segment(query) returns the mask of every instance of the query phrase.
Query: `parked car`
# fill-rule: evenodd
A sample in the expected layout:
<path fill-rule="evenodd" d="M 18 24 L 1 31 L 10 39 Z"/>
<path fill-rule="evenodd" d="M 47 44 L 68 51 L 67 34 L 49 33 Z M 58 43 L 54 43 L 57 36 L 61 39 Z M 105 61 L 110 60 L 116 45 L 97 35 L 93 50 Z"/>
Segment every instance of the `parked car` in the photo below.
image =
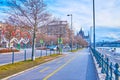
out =
<path fill-rule="evenodd" d="M 40 50 L 44 50 L 48 49 L 44 46 L 45 47 L 38 47 L 35 49 Z"/>
<path fill-rule="evenodd" d="M 53 50 L 57 50 L 59 48 L 55 45 L 51 45 L 53 46 L 47 46 L 48 49 Z"/>
<path fill-rule="evenodd" d="M 65 49 L 69 49 L 71 47 L 67 45 L 62 47 Z"/>

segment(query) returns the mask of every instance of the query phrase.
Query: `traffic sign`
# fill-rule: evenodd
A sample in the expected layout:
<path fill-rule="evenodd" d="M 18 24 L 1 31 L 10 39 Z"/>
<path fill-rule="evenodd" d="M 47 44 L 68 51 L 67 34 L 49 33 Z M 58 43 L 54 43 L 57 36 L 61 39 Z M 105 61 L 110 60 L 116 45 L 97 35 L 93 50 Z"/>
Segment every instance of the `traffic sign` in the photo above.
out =
<path fill-rule="evenodd" d="M 20 50 L 20 44 L 17 44 L 17 49 Z"/>
<path fill-rule="evenodd" d="M 44 42 L 41 38 L 40 40 L 40 44 L 43 44 Z"/>
<path fill-rule="evenodd" d="M 62 38 L 58 38 L 58 43 L 60 44 L 64 43 L 63 42 Z"/>

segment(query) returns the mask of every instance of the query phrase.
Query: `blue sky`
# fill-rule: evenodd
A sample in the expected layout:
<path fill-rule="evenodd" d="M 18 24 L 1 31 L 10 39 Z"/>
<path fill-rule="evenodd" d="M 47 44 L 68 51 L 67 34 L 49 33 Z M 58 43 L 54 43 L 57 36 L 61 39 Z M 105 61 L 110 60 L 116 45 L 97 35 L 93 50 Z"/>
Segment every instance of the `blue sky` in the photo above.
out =
<path fill-rule="evenodd" d="M 86 33 L 90 30 L 90 26 L 92 26 L 92 0 L 44 0 L 48 6 L 48 10 L 56 17 L 61 18 L 63 20 L 67 20 L 70 24 L 70 18 L 67 16 L 66 15 L 70 13 L 73 14 L 73 25 L 74 29 L 76 32 L 80 30 L 81 26 L 85 31 Z M 111 41 L 118 40 L 120 39 L 120 14 L 119 16 L 120 12 L 120 0 L 95 0 L 96 20 L 96 40 L 98 41 L 107 40 Z"/>
<path fill-rule="evenodd" d="M 92 0 L 45 0 L 43 1 L 47 4 L 47 8 L 50 13 L 55 17 L 60 18 L 62 20 L 67 20 L 70 24 L 70 17 L 67 16 L 67 14 L 73 14 L 73 28 L 75 32 L 79 31 L 81 27 L 83 28 L 85 32 L 88 32 L 90 30 L 90 26 L 92 26 Z M 120 5 L 120 0 L 95 0 L 96 14 L 96 39 L 97 41 L 108 40 L 112 41 L 115 40 L 119 40 L 120 38 L 120 31 L 119 33 L 120 27 L 120 7 L 119 3 Z M 1 13 L 0 14 L 1 18 L 0 20 L 4 20 L 2 19 L 6 17 L 6 15 L 2 13 Z M 3 7 L 4 10 L 5 6 L 4 6 L 0 6 Z"/>

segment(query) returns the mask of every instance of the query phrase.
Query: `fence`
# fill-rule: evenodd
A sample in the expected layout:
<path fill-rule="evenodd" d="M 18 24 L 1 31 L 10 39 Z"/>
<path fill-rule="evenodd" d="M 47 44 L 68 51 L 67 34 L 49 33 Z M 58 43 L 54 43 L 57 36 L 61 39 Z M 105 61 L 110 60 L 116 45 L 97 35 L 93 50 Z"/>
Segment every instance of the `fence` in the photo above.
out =
<path fill-rule="evenodd" d="M 120 76 L 119 65 L 118 63 L 113 64 L 113 63 L 109 61 L 109 58 L 107 58 L 96 50 L 92 48 L 90 48 L 92 52 L 92 53 L 96 60 L 98 65 L 99 65 L 100 68 L 101 66 L 101 73 L 106 74 L 106 76 L 105 80 L 120 80 Z"/>

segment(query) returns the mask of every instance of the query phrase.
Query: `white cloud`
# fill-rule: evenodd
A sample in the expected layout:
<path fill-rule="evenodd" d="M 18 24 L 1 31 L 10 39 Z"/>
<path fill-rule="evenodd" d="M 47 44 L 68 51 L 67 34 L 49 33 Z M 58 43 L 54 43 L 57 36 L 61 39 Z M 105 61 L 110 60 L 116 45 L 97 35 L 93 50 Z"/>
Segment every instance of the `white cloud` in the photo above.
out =
<path fill-rule="evenodd" d="M 120 6 L 116 4 L 120 3 L 120 0 L 103 0 L 105 1 L 101 0 L 97 0 L 96 5 L 96 25 L 103 26 L 114 26 L 115 27 L 120 26 L 119 19 L 120 21 L 120 15 L 119 17 L 120 12 L 120 10 L 119 12 Z"/>
<path fill-rule="evenodd" d="M 92 25 L 92 0 L 44 0 L 48 6 L 49 13 L 50 11 L 54 16 L 62 19 L 63 20 L 67 20 L 70 24 L 70 17 L 67 17 L 67 14 L 73 14 L 73 26 L 75 31 L 81 30 L 80 29 L 80 27 L 83 27 L 85 31 L 86 30 L 88 31 Z M 95 0 L 95 4 L 96 16 L 96 26 L 114 27 L 116 27 L 120 26 L 120 7 L 119 3 L 120 5 L 120 0 Z M 118 33 L 114 33 L 114 36 L 112 33 L 110 37 L 114 37 L 115 39 L 115 35 L 120 36 L 116 34 Z M 108 37 L 107 35 L 106 37 Z M 105 33 L 106 35 L 106 32 Z"/>
<path fill-rule="evenodd" d="M 67 17 L 66 14 L 71 13 L 73 14 L 73 22 L 74 30 L 76 31 L 80 30 L 80 27 L 83 27 L 85 31 L 86 30 L 87 30 L 86 33 L 89 29 L 90 31 L 90 26 L 92 26 L 92 0 L 52 0 L 56 2 L 52 4 L 57 4 L 54 6 L 55 5 L 51 6 L 53 5 L 48 5 L 48 9 L 49 7 L 52 13 L 53 10 L 53 15 L 57 15 L 55 16 L 62 18 L 64 20 L 68 20 L 70 23 L 70 18 Z M 119 3 L 120 5 L 120 0 L 95 0 L 95 4 L 96 16 L 96 27 L 99 26 L 110 27 L 115 28 L 116 26 L 116 28 L 120 26 L 120 7 Z M 105 30 L 102 35 L 97 35 L 97 39 L 99 39 L 103 37 L 115 39 L 119 38 L 118 31 L 114 33 L 111 33 L 111 30 L 109 31 L 108 29 L 107 33 Z M 110 34 L 111 35 L 107 35 L 108 31 L 109 33 L 110 31 Z M 95 32 L 99 34 L 101 32 L 99 31 L 97 32 Z"/>
<path fill-rule="evenodd" d="M 90 0 L 65 0 L 67 1 L 63 0 L 57 0 L 59 1 L 54 1 L 56 2 L 52 4 L 56 4 L 52 6 L 53 5 L 48 5 L 48 9 L 49 7 L 51 11 L 52 9 L 51 13 L 53 10 L 53 14 L 57 15 L 57 17 L 59 17 L 63 19 L 69 19 L 67 18 L 66 18 L 66 14 L 71 13 L 73 14 L 74 23 L 78 25 L 82 25 L 91 26 L 92 24 L 92 1 Z M 119 22 L 120 18 L 119 13 L 120 15 L 120 10 L 119 12 L 120 6 L 117 4 L 120 3 L 120 0 L 95 0 L 96 6 L 96 25 L 105 26 L 119 26 L 120 24 Z"/>
<path fill-rule="evenodd" d="M 69 24 L 70 22 L 70 18 L 66 16 L 68 15 L 66 14 L 73 14 L 73 26 L 75 31 L 78 31 L 83 24 L 83 28 L 85 26 L 89 26 L 93 24 L 91 24 L 92 22 L 92 15 L 91 17 L 92 13 L 92 7 L 90 3 L 89 5 L 90 0 L 85 0 L 87 1 L 83 0 L 84 1 L 76 0 L 77 1 L 73 0 L 65 0 L 67 1 L 63 0 L 57 0 L 59 1 L 54 1 L 56 2 L 54 6 L 53 4 L 53 6 L 48 3 L 48 8 L 50 9 L 50 13 L 51 11 L 53 15 L 57 15 L 55 16 L 61 18 L 64 20 L 68 20 Z M 87 3 L 87 5 L 84 4 Z"/>

